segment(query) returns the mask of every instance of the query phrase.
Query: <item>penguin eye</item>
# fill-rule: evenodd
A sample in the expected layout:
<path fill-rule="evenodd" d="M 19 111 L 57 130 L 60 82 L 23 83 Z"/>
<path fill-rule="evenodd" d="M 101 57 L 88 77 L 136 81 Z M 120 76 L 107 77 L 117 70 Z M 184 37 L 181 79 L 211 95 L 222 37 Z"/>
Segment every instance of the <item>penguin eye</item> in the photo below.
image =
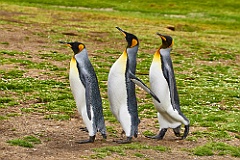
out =
<path fill-rule="evenodd" d="M 133 47 L 137 45 L 138 43 L 136 39 L 132 39 L 132 43 L 131 47 Z"/>
<path fill-rule="evenodd" d="M 79 47 L 79 52 L 80 52 L 84 49 L 84 45 L 83 44 L 79 44 L 78 49 Z"/>

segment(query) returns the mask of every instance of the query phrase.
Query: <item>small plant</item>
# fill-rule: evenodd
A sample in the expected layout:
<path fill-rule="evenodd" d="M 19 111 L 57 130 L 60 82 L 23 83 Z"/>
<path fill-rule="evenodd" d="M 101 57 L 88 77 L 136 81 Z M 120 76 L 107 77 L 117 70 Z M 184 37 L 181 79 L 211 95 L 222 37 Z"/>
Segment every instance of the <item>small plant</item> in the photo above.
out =
<path fill-rule="evenodd" d="M 21 116 L 21 114 L 19 113 L 9 113 L 5 115 L 8 117 L 12 117 Z"/>
<path fill-rule="evenodd" d="M 0 122 L 2 120 L 6 120 L 8 118 L 5 116 L 0 116 Z"/>
<path fill-rule="evenodd" d="M 34 144 L 41 144 L 41 140 L 37 138 L 34 136 L 26 136 L 22 138 L 24 139 L 22 140 L 28 141 L 26 142 L 30 142 Z"/>
<path fill-rule="evenodd" d="M 21 139 L 12 139 L 14 140 L 9 140 L 6 142 L 12 145 L 25 147 L 29 148 L 33 148 L 33 144 L 25 140 Z"/>
<path fill-rule="evenodd" d="M 156 135 L 152 132 L 148 130 L 147 130 L 143 132 L 143 135 L 146 136 L 152 136 Z"/>
<path fill-rule="evenodd" d="M 25 147 L 29 148 L 33 148 L 35 146 L 32 144 L 39 144 L 41 143 L 40 139 L 39 139 L 34 136 L 26 136 L 20 139 L 15 139 L 9 140 L 6 142 L 12 145 Z"/>
<path fill-rule="evenodd" d="M 133 154 L 137 157 L 142 158 L 144 157 L 144 154 L 138 153 Z"/>
<path fill-rule="evenodd" d="M 118 133 L 116 129 L 115 128 L 111 126 L 107 126 L 106 129 L 107 127 L 107 131 L 110 137 L 111 136 L 116 138 Z"/>
<path fill-rule="evenodd" d="M 9 42 L 0 42 L 0 44 L 9 45 Z"/>
<path fill-rule="evenodd" d="M 210 156 L 214 155 L 214 154 L 211 148 L 204 146 L 199 146 L 201 147 L 197 147 L 194 151 L 194 154 L 198 156 Z"/>

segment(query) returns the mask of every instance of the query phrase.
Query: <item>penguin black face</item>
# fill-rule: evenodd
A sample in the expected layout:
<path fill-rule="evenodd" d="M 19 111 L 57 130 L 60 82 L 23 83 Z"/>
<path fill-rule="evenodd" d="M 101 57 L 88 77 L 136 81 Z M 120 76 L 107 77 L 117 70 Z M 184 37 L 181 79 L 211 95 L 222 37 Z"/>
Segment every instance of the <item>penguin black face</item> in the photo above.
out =
<path fill-rule="evenodd" d="M 125 31 L 118 27 L 116 27 L 125 37 L 128 43 L 128 44 L 127 48 L 131 48 L 136 46 L 140 44 L 139 43 L 138 38 L 134 35 Z"/>
<path fill-rule="evenodd" d="M 71 47 L 75 55 L 76 54 L 77 54 L 82 51 L 85 47 L 86 46 L 82 43 L 75 41 L 77 42 L 66 42 L 58 41 L 61 43 L 65 44 L 70 47 Z"/>
<path fill-rule="evenodd" d="M 66 44 L 70 47 L 71 47 L 75 55 L 76 54 L 77 54 L 82 51 L 85 47 L 86 46 L 82 43 L 78 42 L 71 42 Z"/>
<path fill-rule="evenodd" d="M 162 40 L 162 44 L 160 48 L 167 49 L 165 48 L 169 48 L 173 46 L 174 42 L 171 36 L 163 35 L 159 33 L 156 34 L 160 36 Z"/>

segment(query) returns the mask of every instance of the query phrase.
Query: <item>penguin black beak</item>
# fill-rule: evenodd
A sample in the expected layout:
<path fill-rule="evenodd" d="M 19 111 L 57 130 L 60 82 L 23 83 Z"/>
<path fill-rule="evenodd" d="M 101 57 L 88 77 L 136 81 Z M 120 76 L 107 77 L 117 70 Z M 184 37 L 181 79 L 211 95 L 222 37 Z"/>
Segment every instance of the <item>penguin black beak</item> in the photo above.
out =
<path fill-rule="evenodd" d="M 160 36 L 162 40 L 166 41 L 165 35 L 164 37 L 162 34 L 161 34 L 157 32 L 156 34 Z"/>
<path fill-rule="evenodd" d="M 62 44 L 67 44 L 67 42 L 61 41 L 57 41 Z"/>
<path fill-rule="evenodd" d="M 118 26 L 116 27 L 124 36 L 125 38 L 126 36 L 126 32 L 119 27 Z"/>
<path fill-rule="evenodd" d="M 73 47 L 72 46 L 70 42 L 58 41 L 59 43 L 64 44 L 69 47 Z"/>

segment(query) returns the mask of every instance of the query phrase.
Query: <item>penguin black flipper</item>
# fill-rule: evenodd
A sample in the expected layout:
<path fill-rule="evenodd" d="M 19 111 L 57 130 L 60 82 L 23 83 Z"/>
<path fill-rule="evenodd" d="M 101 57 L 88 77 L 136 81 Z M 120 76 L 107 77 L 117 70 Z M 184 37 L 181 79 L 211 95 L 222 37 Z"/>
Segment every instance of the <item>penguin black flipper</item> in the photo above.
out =
<path fill-rule="evenodd" d="M 170 93 L 171 101 L 173 108 L 178 110 L 178 112 L 181 112 L 180 108 L 179 97 L 177 92 L 176 83 L 174 75 L 174 72 L 172 62 L 170 55 L 171 48 L 168 48 L 164 49 L 160 49 L 160 54 L 162 55 L 162 59 L 163 63 L 161 63 L 166 65 L 162 65 L 163 73 L 164 76 L 168 84 Z"/>
<path fill-rule="evenodd" d="M 92 97 L 91 94 L 92 94 L 91 91 L 92 91 L 91 89 L 90 80 L 91 80 L 87 73 L 83 73 L 85 74 L 80 74 L 81 76 L 79 77 L 82 82 L 83 86 L 84 84 L 85 90 L 85 97 Z M 91 106 L 89 105 L 91 105 L 90 101 L 91 103 L 91 99 L 90 98 L 86 98 L 86 109 L 89 120 L 91 120 Z M 80 70 L 79 68 L 79 64 L 77 60 L 77 59 L 76 57 L 77 66 L 78 70 Z"/>
<path fill-rule="evenodd" d="M 90 83 L 87 83 L 90 81 L 90 77 L 86 76 L 84 77 L 82 78 L 84 78 L 86 83 L 85 84 L 83 83 L 85 87 L 85 91 L 86 97 L 92 97 L 91 94 L 92 94 L 91 91 L 92 91 Z M 91 100 L 90 98 L 86 98 L 86 106 L 87 114 L 90 121 L 91 119 L 91 102 L 90 104 Z"/>
<path fill-rule="evenodd" d="M 157 96 L 153 93 L 149 87 L 147 87 L 147 85 L 143 83 L 140 79 L 136 77 L 133 73 L 129 72 L 129 76 L 130 80 L 140 87 L 148 93 L 157 101 L 160 103 L 160 101 Z"/>

